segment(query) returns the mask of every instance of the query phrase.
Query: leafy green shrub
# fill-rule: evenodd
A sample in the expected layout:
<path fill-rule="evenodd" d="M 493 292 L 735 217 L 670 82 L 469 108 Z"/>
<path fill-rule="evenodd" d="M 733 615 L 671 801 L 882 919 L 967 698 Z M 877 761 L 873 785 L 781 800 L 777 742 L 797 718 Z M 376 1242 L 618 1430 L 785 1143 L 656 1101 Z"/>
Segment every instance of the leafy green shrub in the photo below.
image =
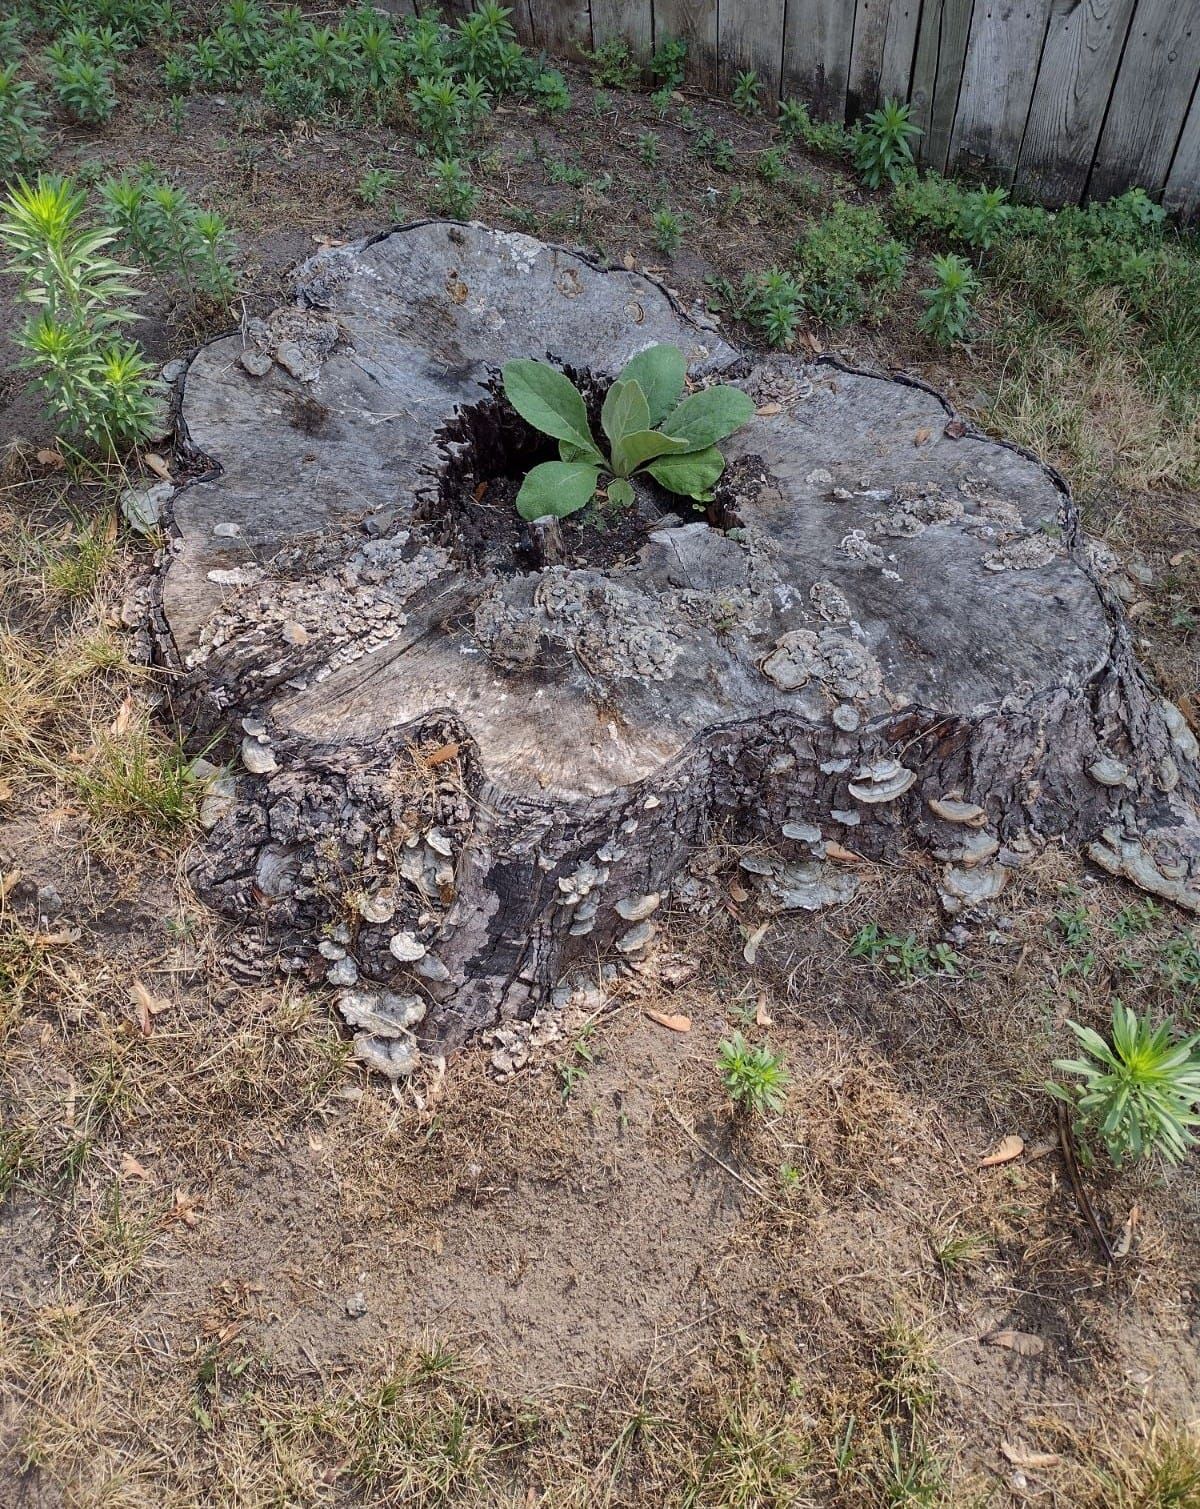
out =
<path fill-rule="evenodd" d="M 530 87 L 530 94 L 535 104 L 548 115 L 556 115 L 565 112 L 570 106 L 571 96 L 564 76 L 557 69 L 547 68 L 539 72 L 534 78 Z"/>
<path fill-rule="evenodd" d="M 1170 1163 L 1178 1163 L 1197 1141 L 1190 1129 L 1200 1125 L 1200 1033 L 1177 1040 L 1169 1022 L 1154 1026 L 1116 1000 L 1112 1012 L 1111 1046 L 1095 1030 L 1068 1022 L 1088 1057 L 1055 1061 L 1055 1069 L 1079 1077 L 1084 1083 L 1066 1088 L 1051 1082 L 1049 1092 L 1072 1107 L 1082 1131 L 1099 1136 L 1115 1166 L 1158 1154 Z"/>
<path fill-rule="evenodd" d="M 154 415 L 148 394 L 148 367 L 135 346 L 118 338 L 118 329 L 135 318 L 128 302 L 134 295 L 132 270 L 106 255 L 116 236 L 110 229 L 88 229 L 84 224 L 85 197 L 67 181 L 40 175 L 35 184 L 20 180 L 6 199 L 0 223 L 0 244 L 8 253 L 7 269 L 20 279 L 20 297 L 33 311 L 15 341 L 27 353 L 22 364 L 32 370 L 53 415 L 67 436 L 80 436 L 114 453 L 148 437 Z"/>
<path fill-rule="evenodd" d="M 51 65 L 52 87 L 57 98 L 69 115 L 82 124 L 101 124 L 109 119 L 116 109 L 117 97 L 113 83 L 111 69 L 105 64 L 78 57 Z"/>
<path fill-rule="evenodd" d="M 660 150 L 659 138 L 655 132 L 647 131 L 640 134 L 638 138 L 638 153 L 643 165 L 649 168 L 656 166 L 659 160 Z"/>
<path fill-rule="evenodd" d="M 772 1052 L 766 1044 L 750 1046 L 740 1032 L 718 1045 L 718 1065 L 722 1082 L 734 1105 L 740 1110 L 759 1115 L 777 1112 L 782 1108 L 790 1079 L 782 1054 Z"/>
<path fill-rule="evenodd" d="M 597 48 L 585 54 L 592 65 L 592 80 L 596 87 L 630 89 L 637 83 L 640 73 L 640 66 L 632 54 L 628 42 L 622 37 L 611 37 L 602 42 Z"/>
<path fill-rule="evenodd" d="M 651 74 L 665 89 L 676 90 L 684 83 L 688 48 L 684 39 L 667 39 L 660 44 L 654 53 L 649 64 Z"/>
<path fill-rule="evenodd" d="M 486 96 L 476 80 L 459 81 L 447 75 L 439 77 L 420 77 L 408 96 L 418 127 L 435 157 L 448 158 L 456 156 L 471 128 L 489 109 Z"/>
<path fill-rule="evenodd" d="M 893 189 L 889 213 L 892 225 L 902 235 L 911 239 L 924 235 L 948 237 L 956 232 L 961 215 L 964 196 L 963 191 L 957 183 L 931 172 L 901 179 Z"/>
<path fill-rule="evenodd" d="M 988 188 L 980 188 L 965 194 L 962 198 L 955 229 L 961 240 L 974 249 L 989 250 L 1002 234 L 1010 214 L 1007 190 L 999 186 Z"/>
<path fill-rule="evenodd" d="M 855 167 L 868 187 L 878 189 L 886 182 L 894 184 L 913 168 L 913 141 L 923 133 L 911 118 L 911 105 L 888 98 L 881 107 L 867 115 L 855 136 L 854 153 Z"/>
<path fill-rule="evenodd" d="M 394 174 L 386 168 L 368 167 L 361 176 L 356 187 L 356 196 L 361 204 L 369 208 L 374 208 L 392 193 L 394 182 Z"/>
<path fill-rule="evenodd" d="M 970 266 L 954 253 L 932 257 L 932 264 L 937 280 L 934 287 L 922 290 L 921 295 L 927 306 L 918 323 L 921 330 L 939 345 L 948 346 L 964 336 L 971 317 L 971 300 L 978 284 Z"/>
<path fill-rule="evenodd" d="M 433 182 L 431 198 L 434 207 L 453 218 L 466 219 L 473 213 L 478 201 L 478 192 L 462 164 L 456 157 L 435 158 L 430 170 L 430 176 Z"/>
<path fill-rule="evenodd" d="M 900 287 L 907 260 L 906 248 L 888 236 L 881 217 L 874 207 L 837 202 L 828 216 L 817 222 L 796 245 L 793 255 L 804 308 L 815 318 L 834 328 L 865 317 L 878 318 L 882 311 L 884 295 Z"/>
<path fill-rule="evenodd" d="M 47 146 L 42 126 L 46 113 L 38 101 L 35 85 L 18 77 L 18 63 L 13 62 L 0 67 L 0 181 L 37 164 L 45 156 Z"/>
<path fill-rule="evenodd" d="M 667 491 L 707 502 L 725 466 L 717 442 L 747 423 L 755 408 L 746 393 L 727 385 L 715 385 L 680 400 L 687 376 L 684 354 L 672 345 L 656 345 L 640 353 L 627 363 L 608 391 L 601 412 L 601 427 L 611 447 L 607 456 L 592 437 L 585 400 L 567 376 L 546 364 L 529 360 L 510 361 L 503 369 L 504 394 L 518 414 L 536 429 L 559 441 L 560 460 L 538 464 L 525 478 L 515 504 L 522 518 L 564 517 L 588 505 L 606 472 L 611 478 L 606 490 L 611 503 L 626 507 L 635 497 L 628 477 L 644 468 Z"/>
<path fill-rule="evenodd" d="M 845 155 L 854 147 L 854 137 L 841 123 L 834 121 L 814 121 L 806 104 L 797 100 L 785 100 L 779 104 L 779 130 L 784 141 L 788 143 L 799 141 L 811 149 L 829 155 Z"/>
<path fill-rule="evenodd" d="M 682 227 L 678 216 L 668 209 L 664 208 L 656 212 L 653 218 L 655 248 L 661 255 L 671 257 L 678 250 L 682 237 Z"/>
<path fill-rule="evenodd" d="M 757 115 L 762 111 L 761 83 L 755 70 L 744 70 L 737 73 L 732 92 L 732 101 L 735 108 L 741 113 L 747 115 Z"/>
<path fill-rule="evenodd" d="M 184 190 L 145 172 L 109 179 L 99 186 L 110 223 L 125 251 L 151 270 L 183 277 L 190 292 L 200 291 L 213 300 L 227 302 L 234 290 L 231 237 L 220 215 L 198 208 Z"/>
<path fill-rule="evenodd" d="M 767 184 L 774 185 L 782 181 L 786 175 L 787 170 L 781 150 L 777 146 L 762 150 L 756 164 L 757 175 Z"/>
<path fill-rule="evenodd" d="M 740 295 L 730 299 L 733 313 L 758 330 L 772 347 L 789 348 L 795 337 L 803 302 L 800 286 L 790 272 L 773 267 L 758 275 L 748 275 L 744 278 Z"/>

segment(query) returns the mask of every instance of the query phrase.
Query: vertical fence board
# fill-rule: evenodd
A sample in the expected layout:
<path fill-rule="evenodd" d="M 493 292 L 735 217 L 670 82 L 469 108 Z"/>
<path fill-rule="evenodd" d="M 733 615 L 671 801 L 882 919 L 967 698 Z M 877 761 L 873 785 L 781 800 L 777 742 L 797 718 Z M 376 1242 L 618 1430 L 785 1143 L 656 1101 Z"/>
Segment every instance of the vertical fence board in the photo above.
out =
<path fill-rule="evenodd" d="M 779 96 L 785 0 L 719 0 L 719 86 L 722 92 L 731 92 L 739 70 L 754 70 L 762 83 L 764 100 L 773 103 Z"/>
<path fill-rule="evenodd" d="M 1200 218 L 1200 85 L 1198 85 L 1166 184 L 1163 199 L 1166 208 L 1179 214 L 1186 224 Z"/>
<path fill-rule="evenodd" d="M 627 40 L 634 55 L 641 61 L 648 61 L 653 51 L 652 10 L 651 0 L 591 0 L 591 23 L 595 47 L 612 36 L 622 36 Z"/>
<path fill-rule="evenodd" d="M 783 51 L 783 94 L 795 93 L 809 103 L 816 115 L 841 121 L 844 117 L 854 22 L 854 5 L 851 0 L 788 0 Z"/>
<path fill-rule="evenodd" d="M 530 0 L 510 0 L 511 15 L 510 19 L 520 43 L 527 48 L 537 47 L 530 10 Z"/>
<path fill-rule="evenodd" d="M 1116 81 L 1087 190 L 1090 199 L 1106 199 L 1134 182 L 1155 191 L 1165 183 L 1200 71 L 1200 16 L 1195 5 L 1185 0 L 1139 0 Z"/>
<path fill-rule="evenodd" d="M 587 0 L 529 0 L 531 25 L 536 44 L 548 52 L 571 56 L 579 56 L 582 50 L 590 48 L 592 44 L 590 7 Z"/>
<path fill-rule="evenodd" d="M 1013 187 L 1052 206 L 1078 202 L 1084 192 L 1136 0 L 1055 0 Z"/>
<path fill-rule="evenodd" d="M 430 0 L 421 0 L 416 7 L 422 15 L 435 18 L 440 10 L 442 18 L 452 26 L 460 19 L 469 14 L 474 7 L 473 0 L 438 0 L 438 4 Z"/>
<path fill-rule="evenodd" d="M 918 143 L 920 159 L 925 165 L 939 172 L 945 170 L 970 33 L 974 0 L 925 0 L 920 26 L 913 84 L 910 96 L 914 106 L 913 118 L 925 133 Z"/>
<path fill-rule="evenodd" d="M 718 67 L 717 0 L 653 0 L 653 22 L 656 47 L 671 39 L 684 39 L 688 46 L 687 72 L 690 80 L 707 88 L 715 88 Z"/>
<path fill-rule="evenodd" d="M 996 176 L 1010 179 L 1018 158 L 1049 20 L 1050 0 L 983 0 L 976 4 L 947 160 L 949 172 L 963 172 L 987 164 Z"/>
<path fill-rule="evenodd" d="M 846 115 L 850 123 L 874 109 L 887 97 L 907 98 L 921 8 L 920 0 L 859 0 L 855 20 L 852 52 L 849 69 Z"/>

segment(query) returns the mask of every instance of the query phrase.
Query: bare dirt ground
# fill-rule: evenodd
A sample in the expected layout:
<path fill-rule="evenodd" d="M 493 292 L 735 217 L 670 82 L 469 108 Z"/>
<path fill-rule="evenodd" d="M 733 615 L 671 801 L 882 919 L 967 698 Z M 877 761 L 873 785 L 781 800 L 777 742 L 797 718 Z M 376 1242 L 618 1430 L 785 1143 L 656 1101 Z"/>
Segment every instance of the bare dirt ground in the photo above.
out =
<path fill-rule="evenodd" d="M 524 1071 L 498 1083 L 483 1048 L 464 1052 L 415 1099 L 361 1075 L 321 995 L 291 984 L 238 987 L 221 965 L 230 940 L 187 889 L 188 822 L 164 822 L 161 777 L 171 732 L 152 713 L 162 677 L 141 665 L 121 610 L 154 548 L 117 530 L 111 485 L 64 481 L 22 451 L 11 454 L 0 501 L 6 620 L 0 703 L 0 1505 L 39 1506 L 541 1505 L 558 1506 L 1052 1505 L 1150 1509 L 1200 1505 L 1200 1185 L 1195 1166 L 1087 1175 L 1101 1220 L 1129 1249 L 1111 1268 L 1102 1263 L 1071 1196 L 1043 1083 L 1069 1045 L 1068 1017 L 1103 1026 L 1115 995 L 1194 1027 L 1200 1010 L 1200 953 L 1186 920 L 1050 851 L 1011 885 L 993 925 L 948 935 L 927 863 L 907 854 L 864 874 L 856 901 L 815 918 L 775 919 L 750 966 L 742 952 L 761 919 L 736 882 L 738 857 L 714 839 L 711 866 L 720 901 L 706 916 L 672 915 L 659 956 L 592 998 Z M 750 179 L 736 208 L 704 218 L 706 171 L 665 126 L 661 166 L 640 168 L 631 145 L 654 114 L 640 95 L 592 110 L 588 85 L 573 74 L 576 109 L 558 124 L 516 108 L 499 112 L 487 143 L 478 217 L 656 267 L 687 297 L 771 262 L 815 201 L 857 190 L 803 158 L 803 190 L 767 191 Z M 407 139 L 385 129 L 273 133 L 245 99 L 195 100 L 172 135 L 149 88 L 99 139 L 63 135 L 55 166 L 121 168 L 150 158 L 228 216 L 240 241 L 244 308 L 258 313 L 282 299 L 287 270 L 325 238 L 348 238 L 427 212 Z M 1195 499 L 1095 488 L 1088 522 L 1150 568 L 1138 594 L 1147 657 L 1183 705 L 1200 693 L 1194 620 L 1181 620 L 1197 526 Z M 936 357 L 913 337 L 909 289 L 877 328 L 839 332 L 842 354 L 920 373 L 970 407 L 995 379 L 975 351 Z M 781 1113 L 756 1120 L 733 1113 L 715 1068 L 717 1044 L 737 1030 L 782 1052 L 792 1081 Z M 142 334 L 155 357 L 179 356 L 230 318 L 191 311 L 158 287 Z M 685 248 L 664 268 L 647 227 L 662 176 L 692 212 Z M 0 435 L 49 440 L 4 349 Z M 769 134 L 719 106 L 691 101 L 747 161 Z M 367 161 L 398 170 L 389 204 L 365 212 L 353 192 Z M 869 924 L 898 941 L 873 961 L 850 950 Z M 1012 1133 L 1025 1139 L 1020 1157 L 988 1168 L 980 1160 Z M 583 183 L 552 182 L 549 159 L 579 166 Z M 925 948 L 951 942 L 952 968 L 931 967 Z M 688 1018 L 677 1032 L 646 1013 Z"/>

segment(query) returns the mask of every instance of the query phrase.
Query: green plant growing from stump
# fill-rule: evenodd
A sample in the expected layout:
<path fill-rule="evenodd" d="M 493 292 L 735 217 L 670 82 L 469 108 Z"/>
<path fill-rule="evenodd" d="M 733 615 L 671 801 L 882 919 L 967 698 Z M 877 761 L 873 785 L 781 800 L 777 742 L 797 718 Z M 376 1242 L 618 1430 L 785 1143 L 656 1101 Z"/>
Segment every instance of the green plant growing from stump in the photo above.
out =
<path fill-rule="evenodd" d="M 1066 1087 L 1051 1082 L 1046 1089 L 1073 1109 L 1080 1131 L 1099 1135 L 1116 1167 L 1157 1154 L 1169 1163 L 1179 1163 L 1197 1140 L 1191 1129 L 1200 1125 L 1200 1033 L 1177 1039 L 1169 1021 L 1154 1026 L 1117 1000 L 1113 1006 L 1111 1044 L 1092 1029 L 1068 1021 L 1087 1057 L 1054 1061 L 1056 1070 L 1079 1077 L 1082 1083 Z"/>
<path fill-rule="evenodd" d="M 672 345 L 656 345 L 638 354 L 625 366 L 605 396 L 600 425 L 609 444 L 607 454 L 593 438 L 584 397 L 566 375 L 541 362 L 520 359 L 505 364 L 502 373 L 505 396 L 518 414 L 537 430 L 559 441 L 560 459 L 535 466 L 524 479 L 515 504 L 522 518 L 565 517 L 585 507 L 596 494 L 606 473 L 608 501 L 622 508 L 632 503 L 635 491 L 629 479 L 643 469 L 669 492 L 707 503 L 726 463 L 716 444 L 745 424 L 754 412 L 753 402 L 741 389 L 718 384 L 680 399 L 687 378 L 684 354 Z"/>

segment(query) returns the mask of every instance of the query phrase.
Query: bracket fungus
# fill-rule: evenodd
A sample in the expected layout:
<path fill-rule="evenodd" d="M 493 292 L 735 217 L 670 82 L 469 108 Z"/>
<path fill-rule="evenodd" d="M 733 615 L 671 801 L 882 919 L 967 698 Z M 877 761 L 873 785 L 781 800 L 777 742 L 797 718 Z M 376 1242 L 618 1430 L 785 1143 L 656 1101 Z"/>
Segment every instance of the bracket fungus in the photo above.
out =
<path fill-rule="evenodd" d="M 487 1029 L 521 1042 L 560 978 L 610 946 L 635 955 L 655 937 L 655 915 L 692 852 L 716 829 L 768 856 L 760 870 L 782 906 L 819 904 L 850 886 L 820 868 L 820 851 L 883 857 L 909 841 L 955 856 L 944 879 L 952 903 L 968 908 L 999 892 L 1006 865 L 1060 836 L 1160 895 L 1200 908 L 1196 739 L 1181 714 L 1156 694 L 1137 666 L 1120 602 L 1093 569 L 1072 502 L 1055 474 L 1029 455 L 975 432 L 921 384 L 790 357 L 747 358 L 651 278 L 483 225 L 430 221 L 322 252 L 298 270 L 294 303 L 198 350 L 181 380 L 179 445 L 193 478 L 172 499 L 157 610 L 161 654 L 177 671 L 174 712 L 197 746 L 228 732 L 239 749 L 197 850 L 192 878 L 208 900 L 239 920 L 239 968 L 306 967 L 338 984 L 364 1060 L 394 1075 Z M 757 417 L 723 444 L 728 464 L 710 505 L 694 509 L 642 479 L 618 527 L 526 528 L 510 500 L 546 443 L 504 401 L 497 374 L 508 359 L 529 356 L 563 369 L 598 403 L 622 364 L 655 342 L 682 349 L 691 386 L 734 381 L 755 399 Z"/>

